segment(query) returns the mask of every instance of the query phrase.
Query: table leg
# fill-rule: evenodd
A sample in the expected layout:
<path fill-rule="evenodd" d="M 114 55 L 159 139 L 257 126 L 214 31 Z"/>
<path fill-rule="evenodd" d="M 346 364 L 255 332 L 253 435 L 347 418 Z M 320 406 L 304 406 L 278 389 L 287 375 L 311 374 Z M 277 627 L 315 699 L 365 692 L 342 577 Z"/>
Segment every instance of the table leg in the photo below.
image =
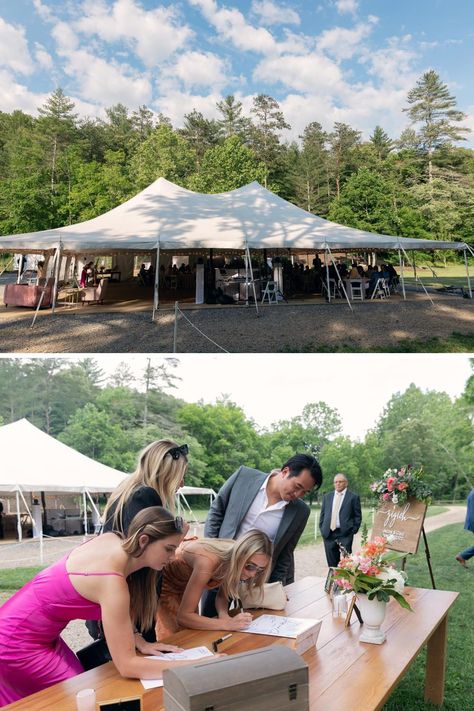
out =
<path fill-rule="evenodd" d="M 426 701 L 434 704 L 441 705 L 444 700 L 446 661 L 447 637 L 447 614 L 441 621 L 429 640 L 427 646 L 427 653 L 424 697 Z"/>

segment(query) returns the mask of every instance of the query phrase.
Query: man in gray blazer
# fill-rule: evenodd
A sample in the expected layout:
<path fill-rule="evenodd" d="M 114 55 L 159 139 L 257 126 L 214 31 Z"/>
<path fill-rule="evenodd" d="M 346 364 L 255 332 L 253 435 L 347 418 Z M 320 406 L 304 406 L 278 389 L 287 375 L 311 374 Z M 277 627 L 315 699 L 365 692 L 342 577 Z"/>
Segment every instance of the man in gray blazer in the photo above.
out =
<path fill-rule="evenodd" d="M 360 499 L 358 495 L 348 489 L 348 479 L 343 473 L 337 473 L 333 481 L 335 491 L 325 494 L 323 498 L 319 526 L 324 543 L 328 567 L 336 567 L 340 559 L 339 543 L 350 553 L 352 549 L 353 538 L 359 529 L 362 518 Z"/>
<path fill-rule="evenodd" d="M 281 581 L 284 585 L 294 581 L 293 551 L 306 525 L 310 510 L 301 498 L 315 487 L 320 488 L 322 481 L 322 471 L 315 458 L 306 454 L 296 454 L 283 464 L 280 470 L 274 470 L 269 474 L 243 466 L 231 475 L 219 491 L 211 507 L 206 521 L 204 535 L 208 537 L 237 539 L 251 529 L 264 531 L 274 543 L 272 569 L 269 581 Z M 215 591 L 208 591 L 203 602 L 203 615 L 212 616 L 216 614 L 214 606 Z"/>

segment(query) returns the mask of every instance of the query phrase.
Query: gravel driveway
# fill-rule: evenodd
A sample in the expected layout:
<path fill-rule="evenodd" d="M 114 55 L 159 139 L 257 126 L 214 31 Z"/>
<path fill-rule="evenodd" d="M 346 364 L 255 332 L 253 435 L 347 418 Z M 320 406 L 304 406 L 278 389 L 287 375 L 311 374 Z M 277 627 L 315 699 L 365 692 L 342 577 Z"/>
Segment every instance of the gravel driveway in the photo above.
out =
<path fill-rule="evenodd" d="M 257 318 L 254 307 L 208 307 L 186 310 L 178 321 L 177 352 L 220 352 L 219 348 L 208 340 L 202 333 L 227 351 L 234 353 L 255 352 L 309 351 L 319 346 L 333 347 L 345 345 L 348 350 L 376 347 L 393 348 L 403 339 L 424 339 L 449 336 L 454 332 L 466 335 L 474 333 L 474 302 L 456 297 L 435 297 L 435 307 L 425 298 L 414 296 L 404 303 L 398 298 L 387 301 L 355 303 L 351 312 L 345 303 L 322 303 L 263 305 Z M 32 314 L 10 315 L 0 310 L 0 352 L 17 353 L 130 353 L 134 352 L 173 353 L 174 310 L 160 310 L 154 323 L 150 313 L 126 312 L 117 313 L 88 309 L 88 313 L 78 312 L 40 313 L 34 327 L 30 327 Z"/>

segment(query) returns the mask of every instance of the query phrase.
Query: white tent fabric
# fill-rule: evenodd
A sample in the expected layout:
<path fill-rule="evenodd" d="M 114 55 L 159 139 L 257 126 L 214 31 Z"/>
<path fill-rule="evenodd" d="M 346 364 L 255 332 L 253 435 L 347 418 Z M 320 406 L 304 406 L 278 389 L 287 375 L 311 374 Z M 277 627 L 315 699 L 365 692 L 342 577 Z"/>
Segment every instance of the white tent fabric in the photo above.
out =
<path fill-rule="evenodd" d="M 0 479 L 0 492 L 6 492 L 76 492 L 103 493 L 111 492 L 127 475 L 87 457 L 40 430 L 24 418 L 15 422 L 0 427 L 0 449 L 2 460 Z M 28 457 L 21 456 L 26 452 Z"/>
<path fill-rule="evenodd" d="M 204 194 L 196 193 L 160 178 L 136 196 L 106 213 L 85 222 L 45 231 L 0 237 L 0 250 L 38 252 L 53 250 L 60 244 L 62 254 L 112 254 L 125 251 L 137 253 L 149 252 L 159 246 L 163 250 L 221 249 L 225 250 L 264 249 L 324 250 L 328 249 L 396 249 L 415 250 L 446 249 L 461 250 L 465 248 L 465 243 L 405 238 L 377 234 L 339 225 L 309 213 L 284 200 L 255 182 L 229 192 L 218 194 Z"/>

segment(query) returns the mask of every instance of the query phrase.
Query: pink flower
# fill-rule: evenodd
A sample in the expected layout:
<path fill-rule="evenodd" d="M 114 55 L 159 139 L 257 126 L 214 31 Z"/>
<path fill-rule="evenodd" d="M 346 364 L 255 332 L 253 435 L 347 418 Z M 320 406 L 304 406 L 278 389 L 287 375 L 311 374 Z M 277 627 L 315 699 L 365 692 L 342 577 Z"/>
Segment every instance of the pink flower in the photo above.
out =
<path fill-rule="evenodd" d="M 386 501 L 390 500 L 390 494 L 388 493 L 384 493 L 383 495 L 383 499 Z"/>
<path fill-rule="evenodd" d="M 407 482 L 400 482 L 397 487 L 399 491 L 401 491 L 405 490 L 408 486 Z"/>

